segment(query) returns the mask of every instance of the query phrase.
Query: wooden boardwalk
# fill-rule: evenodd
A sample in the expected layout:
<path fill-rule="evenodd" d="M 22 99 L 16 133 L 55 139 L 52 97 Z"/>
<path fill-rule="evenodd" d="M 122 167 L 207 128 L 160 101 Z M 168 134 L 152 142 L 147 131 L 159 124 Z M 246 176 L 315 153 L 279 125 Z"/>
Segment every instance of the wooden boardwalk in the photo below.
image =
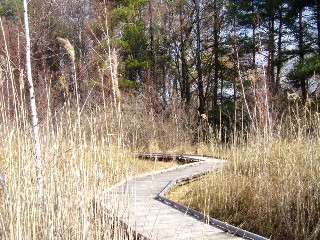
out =
<path fill-rule="evenodd" d="M 192 178 L 221 167 L 227 161 L 205 157 L 186 155 L 166 155 L 144 154 L 139 157 L 164 159 L 175 158 L 191 163 L 169 169 L 141 175 L 122 182 L 111 188 L 106 195 L 102 204 L 107 211 L 113 214 L 126 226 L 133 230 L 136 235 L 141 239 L 175 239 L 179 240 L 188 239 L 242 239 L 234 235 L 235 231 L 242 236 L 244 235 L 251 239 L 267 239 L 226 224 L 217 220 L 205 217 L 200 213 L 165 198 L 163 194 L 171 188 L 176 182 Z M 211 226 L 214 225 L 219 227 Z"/>

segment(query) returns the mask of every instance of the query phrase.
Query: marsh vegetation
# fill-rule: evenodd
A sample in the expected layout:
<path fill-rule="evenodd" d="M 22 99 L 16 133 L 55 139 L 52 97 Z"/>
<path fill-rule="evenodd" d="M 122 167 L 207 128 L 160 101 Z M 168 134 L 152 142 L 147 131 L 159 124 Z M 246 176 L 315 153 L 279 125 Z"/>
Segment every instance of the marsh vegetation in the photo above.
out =
<path fill-rule="evenodd" d="M 25 42 L 29 38 L 23 22 L 23 9 L 21 0 L 1 0 L 0 5 L 0 175 L 0 239 L 134 239 L 132 232 L 121 225 L 113 215 L 104 211 L 99 202 L 108 188 L 128 177 L 162 168 L 174 166 L 176 162 L 154 162 L 137 159 L 134 154 L 139 151 L 202 154 L 228 159 L 230 163 L 224 168 L 171 192 L 170 197 L 212 216 L 273 239 L 320 239 L 319 158 L 320 131 L 319 126 L 320 59 L 320 1 L 261 1 L 189 0 L 169 1 L 147 0 L 59 0 L 51 1 L 33 0 L 28 2 L 31 49 Z M 39 123 L 31 123 L 34 113 L 28 98 L 36 101 Z M 43 184 L 38 184 L 40 179 L 37 173 L 37 155 L 41 155 Z M 34 98 L 28 81 L 27 70 L 31 70 L 34 84 Z M 35 141 L 32 130 L 35 126 L 39 128 L 39 140 Z M 43 191 L 43 200 L 39 199 L 38 191 Z M 35 152 L 35 144 L 40 147 L 40 152 Z M 30 49 L 31 59 L 25 56 Z"/>

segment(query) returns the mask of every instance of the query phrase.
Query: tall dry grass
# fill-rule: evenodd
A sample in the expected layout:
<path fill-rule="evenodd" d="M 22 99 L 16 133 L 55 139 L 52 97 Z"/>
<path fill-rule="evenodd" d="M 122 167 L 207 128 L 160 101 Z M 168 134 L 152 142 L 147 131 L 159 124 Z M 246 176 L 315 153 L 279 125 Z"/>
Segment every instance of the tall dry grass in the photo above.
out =
<path fill-rule="evenodd" d="M 157 114 L 149 108 L 141 95 L 128 93 L 122 98 L 121 109 L 115 109 L 115 100 L 106 93 L 101 94 L 101 89 L 96 90 L 91 86 L 82 86 L 90 91 L 75 92 L 76 95 L 68 94 L 62 99 L 57 93 L 58 84 L 47 75 L 39 80 L 36 91 L 36 98 L 38 107 L 41 149 L 44 180 L 44 208 L 39 203 L 37 195 L 32 134 L 27 96 L 28 92 L 25 87 L 24 78 L 23 59 L 17 57 L 19 65 L 12 63 L 11 56 L 16 49 L 21 49 L 20 42 L 10 50 L 7 46 L 6 35 L 1 23 L 1 30 L 4 40 L 5 50 L 0 56 L 0 213 L 0 239 L 133 239 L 134 235 L 115 218 L 118 209 L 114 209 L 114 214 L 107 213 L 101 206 L 100 201 L 104 201 L 104 194 L 109 187 L 122 180 L 133 175 L 175 165 L 176 163 L 149 162 L 136 159 L 132 153 L 136 151 L 160 151 L 175 147 L 182 149 L 192 141 L 192 127 L 194 123 L 181 107 L 175 106 L 174 110 Z M 60 39 L 68 50 L 75 71 L 75 62 L 74 49 L 66 39 Z M 116 67 L 117 59 L 113 59 L 114 64 L 110 64 L 110 68 Z M 115 53 L 109 58 L 116 58 Z M 75 72 L 71 73 L 75 79 Z"/>
<path fill-rule="evenodd" d="M 4 177 L 7 190 L 7 194 L 0 190 L 1 201 L 0 208 L 0 239 L 132 239 L 133 235 L 128 234 L 124 228 L 109 214 L 99 207 L 99 200 L 110 186 L 130 176 L 144 172 L 149 172 L 159 168 L 165 168 L 175 165 L 175 163 L 155 163 L 135 159 L 132 153 L 136 146 L 138 134 L 124 131 L 132 129 L 138 131 L 139 127 L 133 123 L 123 126 L 124 130 L 119 131 L 108 112 L 98 107 L 90 110 L 85 110 L 77 118 L 77 111 L 68 106 L 50 118 L 43 120 L 40 133 L 42 146 L 43 169 L 45 190 L 45 209 L 43 213 L 38 203 L 36 191 L 34 159 L 31 134 L 28 122 L 14 121 L 4 114 L 8 111 L 1 111 L 0 136 L 0 172 Z"/>
<path fill-rule="evenodd" d="M 116 116 L 112 106 L 112 101 L 102 100 L 107 104 L 102 104 L 91 91 L 85 96 L 85 100 L 81 102 L 69 99 L 61 105 L 56 104 L 52 99 L 56 99 L 50 85 L 50 81 L 46 82 L 46 96 L 40 96 L 43 101 L 39 103 L 41 115 L 39 124 L 45 192 L 45 208 L 40 207 L 37 197 L 36 180 L 30 118 L 23 78 L 23 69 L 17 69 L 21 74 L 21 81 L 17 82 L 12 73 L 14 69 L 10 61 L 10 54 L 7 50 L 6 56 L 1 56 L 0 103 L 0 175 L 1 181 L 0 194 L 0 239 L 133 239 L 134 235 L 121 225 L 119 221 L 112 214 L 106 213 L 100 204 L 107 189 L 114 184 L 132 175 L 172 166 L 177 163 L 146 162 L 134 158 L 133 151 L 152 149 L 159 152 L 161 144 L 170 144 L 185 137 L 183 123 L 172 118 L 167 126 L 163 121 L 156 121 L 155 114 L 150 114 L 135 95 L 123 103 L 123 113 L 121 122 Z M 156 140 L 168 138 L 166 143 Z M 157 118 L 167 119 L 165 115 Z"/>
<path fill-rule="evenodd" d="M 113 214 L 107 213 L 100 204 L 107 189 L 116 183 L 130 176 L 176 165 L 176 163 L 168 163 L 139 160 L 134 157 L 133 152 L 141 150 L 160 151 L 163 146 L 168 147 L 176 141 L 181 143 L 189 141 L 183 126 L 188 122 L 178 121 L 173 117 L 151 114 L 135 96 L 122 102 L 122 121 L 118 120 L 112 108 L 112 101 L 104 105 L 99 103 L 94 94 L 88 94 L 85 101 L 78 105 L 75 100 L 69 100 L 59 107 L 53 106 L 50 85 L 47 89 L 46 103 L 41 103 L 48 108 L 43 109 L 39 125 L 43 166 L 45 201 L 44 212 L 38 203 L 36 185 L 33 145 L 28 109 L 24 96 L 24 90 L 15 84 L 10 85 L 2 84 L 0 90 L 0 175 L 5 181 L 6 193 L 0 187 L 0 239 L 134 239 L 133 233 L 123 227 Z M 8 99 L 4 92 L 10 92 L 12 98 Z M 5 84 L 9 79 L 3 79 Z"/>
<path fill-rule="evenodd" d="M 218 219 L 273 239 L 320 239 L 320 150 L 319 145 L 320 141 L 319 114 L 307 107 L 301 106 L 297 101 L 292 104 L 289 104 L 287 114 L 283 114 L 272 134 L 259 133 L 249 134 L 246 140 L 239 138 L 231 144 L 226 147 L 224 153 L 220 156 L 229 160 L 229 165 L 190 184 L 177 188 L 170 193 L 169 197 L 190 206 Z"/>
<path fill-rule="evenodd" d="M 73 117 L 71 109 L 66 109 L 56 117 L 54 126 L 49 120 L 41 125 L 41 135 L 43 163 L 43 171 L 45 178 L 45 208 L 44 213 L 39 207 L 36 193 L 34 161 L 31 133 L 28 122 L 20 122 L 21 118 L 14 121 L 3 115 L 1 124 L 0 171 L 5 176 L 7 195 L 2 194 L 1 209 L 0 239 L 101 239 L 112 238 L 117 239 L 126 234 L 124 230 L 116 226 L 93 201 L 101 191 L 130 173 L 127 158 L 133 157 L 123 150 L 114 149 L 117 144 L 117 136 L 96 133 L 103 131 L 105 126 L 95 126 L 97 121 L 102 121 L 103 116 L 87 115 L 80 119 Z M 90 137 L 85 135 L 91 133 Z"/>

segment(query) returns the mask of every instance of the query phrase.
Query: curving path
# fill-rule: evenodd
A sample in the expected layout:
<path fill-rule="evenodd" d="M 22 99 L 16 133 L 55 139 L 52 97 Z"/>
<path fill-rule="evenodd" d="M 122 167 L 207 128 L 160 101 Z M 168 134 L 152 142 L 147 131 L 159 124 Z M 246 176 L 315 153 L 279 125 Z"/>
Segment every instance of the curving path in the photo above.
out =
<path fill-rule="evenodd" d="M 228 239 L 241 239 L 238 235 L 243 236 L 241 238 L 262 240 L 267 239 L 224 223 L 215 219 L 209 218 L 200 213 L 164 197 L 165 193 L 178 182 L 196 177 L 223 166 L 228 161 L 206 157 L 190 155 L 150 154 L 138 154 L 138 157 L 149 158 L 153 158 L 159 160 L 163 160 L 175 158 L 188 163 L 177 167 L 142 175 L 129 179 L 118 184 L 109 189 L 107 195 L 104 199 L 102 206 L 109 212 L 113 214 L 136 235 L 141 239 L 177 239 L 181 240 L 188 239 L 217 239 L 221 240 Z"/>

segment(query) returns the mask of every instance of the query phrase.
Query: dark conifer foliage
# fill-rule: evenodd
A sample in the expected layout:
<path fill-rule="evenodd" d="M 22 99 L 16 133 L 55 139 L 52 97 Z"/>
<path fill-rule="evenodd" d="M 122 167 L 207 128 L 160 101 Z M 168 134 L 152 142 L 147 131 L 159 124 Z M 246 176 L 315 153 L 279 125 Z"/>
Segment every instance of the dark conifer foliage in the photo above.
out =
<path fill-rule="evenodd" d="M 107 45 L 110 43 L 118 58 L 118 75 L 120 91 L 132 93 L 143 99 L 148 99 L 154 112 L 170 114 L 178 104 L 195 119 L 201 120 L 204 115 L 211 126 L 230 130 L 243 122 L 249 126 L 253 120 L 262 116 L 262 109 L 266 109 L 273 117 L 285 107 L 286 93 L 297 93 L 304 103 L 307 99 L 316 100 L 319 91 L 320 13 L 319 1 L 313 0 L 278 1 L 272 0 L 257 1 L 253 0 L 240 1 L 212 0 L 179 0 L 175 1 L 145 0 L 79 0 L 56 1 L 46 2 L 35 0 L 30 3 L 31 39 L 36 90 L 44 93 L 45 83 L 49 78 L 57 105 L 61 99 L 67 99 L 71 91 L 69 83 L 76 72 L 76 79 L 81 97 L 93 89 L 97 100 L 111 92 L 110 73 L 107 66 L 103 65 L 107 58 Z M 23 64 L 16 61 L 21 53 L 11 29 L 21 30 L 21 2 L 13 0 L 5 0 L 0 2 L 0 11 L 4 31 L 8 36 L 6 40 L 10 53 L 18 57 L 12 60 L 16 65 Z M 68 40 L 75 50 L 75 64 L 71 67 L 67 50 L 59 44 L 58 37 Z M 2 56 L 5 51 L 4 41 L 0 41 L 0 49 Z M 239 114 L 244 121 L 236 121 Z M 15 74 L 18 83 L 19 74 Z"/>

